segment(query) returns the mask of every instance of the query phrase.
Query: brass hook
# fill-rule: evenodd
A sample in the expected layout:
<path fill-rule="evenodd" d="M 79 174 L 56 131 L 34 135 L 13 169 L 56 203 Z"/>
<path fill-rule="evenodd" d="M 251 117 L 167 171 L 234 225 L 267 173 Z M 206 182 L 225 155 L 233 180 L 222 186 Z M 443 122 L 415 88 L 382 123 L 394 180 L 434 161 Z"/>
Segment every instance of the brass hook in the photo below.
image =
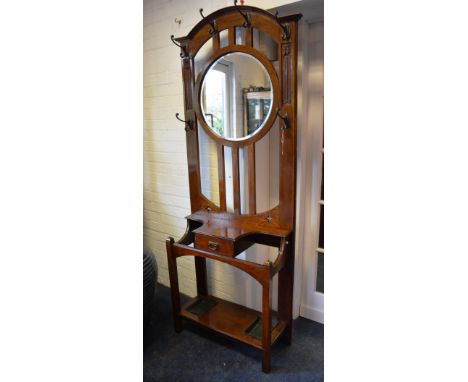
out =
<path fill-rule="evenodd" d="M 287 112 L 283 117 L 280 113 L 280 108 L 278 107 L 276 111 L 276 115 L 281 119 L 283 120 L 284 124 L 284 129 L 288 129 L 290 127 L 289 124 L 289 118 Z"/>
<path fill-rule="evenodd" d="M 212 21 L 208 20 L 209 25 L 210 23 L 211 28 L 209 32 L 212 36 L 214 33 L 218 33 L 218 31 L 216 27 L 216 25 L 214 20 Z M 200 8 L 199 11 L 202 18 L 203 19 L 205 20 L 206 18 L 203 14 L 203 8 Z"/>
<path fill-rule="evenodd" d="M 237 0 L 234 0 L 234 5 L 238 11 L 242 16 L 244 19 L 243 27 L 250 27 L 250 21 L 248 15 L 249 14 L 244 14 L 237 5 Z"/>
<path fill-rule="evenodd" d="M 185 125 L 185 131 L 188 132 L 190 130 L 192 130 L 192 121 L 186 121 L 182 119 L 179 117 L 179 113 L 176 113 L 175 115 L 176 119 L 177 119 L 182 122 L 185 123 L 186 127 Z"/>
<path fill-rule="evenodd" d="M 174 35 L 171 35 L 170 37 L 172 42 L 183 51 L 180 53 L 180 57 L 183 58 L 187 56 L 187 54 L 186 47 L 181 45 L 182 44 L 177 43 L 177 42 L 174 37 Z"/>
<path fill-rule="evenodd" d="M 283 32 L 283 37 L 282 35 L 283 40 L 289 40 L 290 35 L 289 28 L 287 24 L 285 25 L 280 23 L 279 18 L 279 14 L 278 10 L 275 14 L 275 16 L 276 20 L 281 28 L 282 28 Z"/>

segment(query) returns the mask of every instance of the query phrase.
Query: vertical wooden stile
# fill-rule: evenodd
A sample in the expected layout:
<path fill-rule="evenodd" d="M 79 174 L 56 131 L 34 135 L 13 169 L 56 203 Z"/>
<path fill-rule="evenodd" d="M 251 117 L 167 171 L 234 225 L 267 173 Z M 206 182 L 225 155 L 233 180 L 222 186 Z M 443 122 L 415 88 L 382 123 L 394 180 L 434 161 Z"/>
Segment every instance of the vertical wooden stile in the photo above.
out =
<path fill-rule="evenodd" d="M 253 47 L 253 28 L 251 27 L 247 27 L 249 28 L 245 28 L 245 45 L 249 47 Z"/>
<path fill-rule="evenodd" d="M 235 32 L 235 27 L 233 26 L 228 28 L 228 37 L 229 45 L 234 45 L 235 43 L 235 37 L 236 39 Z"/>

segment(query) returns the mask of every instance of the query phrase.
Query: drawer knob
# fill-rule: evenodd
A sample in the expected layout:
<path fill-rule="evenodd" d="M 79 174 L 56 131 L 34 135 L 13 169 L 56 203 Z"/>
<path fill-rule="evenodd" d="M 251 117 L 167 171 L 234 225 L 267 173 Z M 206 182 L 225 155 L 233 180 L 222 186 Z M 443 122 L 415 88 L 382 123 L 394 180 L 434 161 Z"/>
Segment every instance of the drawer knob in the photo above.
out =
<path fill-rule="evenodd" d="M 208 241 L 208 248 L 212 250 L 217 250 L 219 248 L 219 244 L 211 241 Z"/>

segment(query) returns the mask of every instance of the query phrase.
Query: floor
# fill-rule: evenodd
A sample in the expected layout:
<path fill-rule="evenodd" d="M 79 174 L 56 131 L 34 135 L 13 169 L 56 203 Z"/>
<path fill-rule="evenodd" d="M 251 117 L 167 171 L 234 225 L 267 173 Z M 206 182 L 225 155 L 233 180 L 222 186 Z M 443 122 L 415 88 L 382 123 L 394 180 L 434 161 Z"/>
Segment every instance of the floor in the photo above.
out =
<path fill-rule="evenodd" d="M 155 306 L 152 319 L 145 333 L 144 340 L 144 381 L 174 381 L 178 382 L 193 381 L 232 381 L 241 382 L 256 381 L 324 381 L 324 325 L 302 318 L 295 320 L 293 326 L 293 340 L 290 346 L 285 345 L 279 341 L 272 348 L 271 370 L 270 374 L 261 373 L 261 352 L 253 348 L 222 337 L 184 321 L 184 329 L 180 334 L 175 333 L 172 323 L 169 288 L 157 284 Z M 187 298 L 183 296 L 182 303 Z"/>

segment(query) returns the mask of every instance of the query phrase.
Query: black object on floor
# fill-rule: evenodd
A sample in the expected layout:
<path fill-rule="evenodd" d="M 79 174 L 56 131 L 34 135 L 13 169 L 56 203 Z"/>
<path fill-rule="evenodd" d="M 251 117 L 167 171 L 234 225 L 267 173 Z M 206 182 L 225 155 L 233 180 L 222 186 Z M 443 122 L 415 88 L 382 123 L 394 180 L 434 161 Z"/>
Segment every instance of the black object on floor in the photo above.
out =
<path fill-rule="evenodd" d="M 288 346 L 279 341 L 272 346 L 271 373 L 267 374 L 261 372 L 261 352 L 248 346 L 220 336 L 183 320 L 184 330 L 178 334 L 174 331 L 169 288 L 158 284 L 158 296 L 155 306 L 155 313 L 146 331 L 144 339 L 144 382 L 167 381 L 183 382 L 188 381 L 200 382 L 209 381 L 236 382 L 263 381 L 308 382 L 323 381 L 324 377 L 323 369 L 324 325 L 300 317 L 294 321 L 292 345 Z M 182 303 L 188 302 L 188 297 L 182 296 Z"/>
<path fill-rule="evenodd" d="M 154 309 L 153 308 L 154 299 L 157 276 L 157 271 L 156 260 L 151 252 L 143 253 L 143 320 L 144 328 L 146 328 L 149 323 L 151 319 L 151 315 Z"/>

